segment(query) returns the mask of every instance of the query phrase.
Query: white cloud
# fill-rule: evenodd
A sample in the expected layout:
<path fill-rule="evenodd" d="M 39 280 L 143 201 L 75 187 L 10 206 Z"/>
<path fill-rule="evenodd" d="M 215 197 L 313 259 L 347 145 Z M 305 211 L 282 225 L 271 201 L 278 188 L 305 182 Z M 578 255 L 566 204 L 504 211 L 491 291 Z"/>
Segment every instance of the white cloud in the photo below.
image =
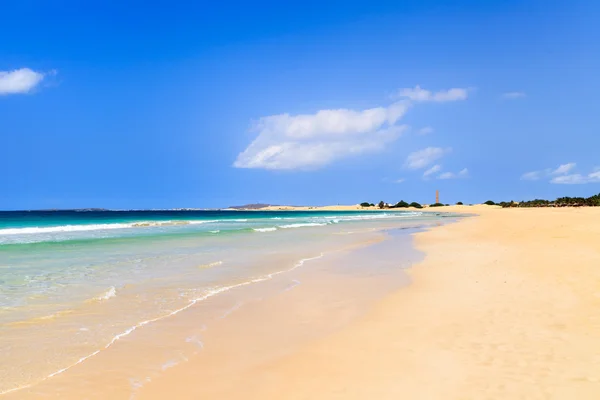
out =
<path fill-rule="evenodd" d="M 438 147 L 429 147 L 422 150 L 417 151 L 409 154 L 405 162 L 405 167 L 409 169 L 417 169 L 424 168 L 432 164 L 437 160 L 443 157 L 447 153 L 452 150 L 449 148 L 445 149 Z"/>
<path fill-rule="evenodd" d="M 322 110 L 314 114 L 292 116 L 288 114 L 275 115 L 261 118 L 253 129 L 259 132 L 257 137 L 236 159 L 234 166 L 240 168 L 290 169 L 312 169 L 324 166 L 338 159 L 353 155 L 384 150 L 386 145 L 396 140 L 407 126 L 395 125 L 408 109 L 408 104 L 404 102 L 396 102 L 387 107 L 381 107 L 358 111 L 344 109 L 332 110 Z"/>
<path fill-rule="evenodd" d="M 467 178 L 469 174 L 468 175 L 468 170 L 469 169 L 465 168 L 458 172 L 459 173 L 447 172 L 443 173 L 438 176 L 438 179 L 450 179 Z"/>
<path fill-rule="evenodd" d="M 521 180 L 538 180 L 544 178 L 550 178 L 550 183 L 557 184 L 583 184 L 600 182 L 600 169 L 596 168 L 587 175 L 579 173 L 571 173 L 576 167 L 576 163 L 571 162 L 571 163 L 562 164 L 555 168 L 549 168 L 542 170 L 529 172 L 521 176 Z"/>
<path fill-rule="evenodd" d="M 533 171 L 525 173 L 521 176 L 521 180 L 530 180 L 528 181 L 538 180 L 541 178 L 542 174 L 543 171 Z"/>
<path fill-rule="evenodd" d="M 396 183 L 402 183 L 406 180 L 404 178 L 400 178 L 394 181 Z"/>
<path fill-rule="evenodd" d="M 578 174 L 571 174 L 559 176 L 555 177 L 551 179 L 550 183 L 557 184 L 581 184 L 596 183 L 600 183 L 600 171 L 596 171 L 586 175 Z"/>
<path fill-rule="evenodd" d="M 451 179 L 455 178 L 455 174 L 451 172 L 447 172 L 440 174 L 438 177 L 438 179 Z"/>
<path fill-rule="evenodd" d="M 423 177 L 426 178 L 431 175 L 440 171 L 441 169 L 441 167 L 438 163 L 427 170 L 423 173 Z"/>
<path fill-rule="evenodd" d="M 429 125 L 418 130 L 417 133 L 420 135 L 426 135 L 434 132 L 434 129 L 431 127 Z"/>
<path fill-rule="evenodd" d="M 553 175 L 561 175 L 566 174 L 576 167 L 576 163 L 566 163 L 568 164 L 563 164 L 558 167 L 553 171 L 552 172 Z"/>
<path fill-rule="evenodd" d="M 16 94 L 21 93 L 26 93 L 30 91 L 40 83 L 46 74 L 34 71 L 28 68 L 22 68 L 11 71 L 0 71 L 0 95 Z"/>
<path fill-rule="evenodd" d="M 423 89 L 418 85 L 413 88 L 403 88 L 393 95 L 394 98 L 406 98 L 415 102 L 445 102 L 463 100 L 467 99 L 468 95 L 468 89 L 464 88 L 452 88 L 448 90 L 443 90 L 436 92 Z"/>
<path fill-rule="evenodd" d="M 571 174 L 569 175 L 565 175 L 552 178 L 550 182 L 556 184 L 580 184 L 587 183 L 586 178 L 580 174 Z"/>
<path fill-rule="evenodd" d="M 239 168 L 258 168 L 274 170 L 281 169 L 303 169 L 307 170 L 319 168 L 343 158 L 366 153 L 382 151 L 408 128 L 398 123 L 413 104 L 420 101 L 449 101 L 467 98 L 461 94 L 461 88 L 432 93 L 418 87 L 414 90 L 425 92 L 395 102 L 390 105 L 363 110 L 337 109 L 320 110 L 313 114 L 294 115 L 282 114 L 263 117 L 258 120 L 253 129 L 257 134 L 256 138 L 245 150 L 238 154 L 233 166 Z"/>
<path fill-rule="evenodd" d="M 502 97 L 506 99 L 515 99 L 522 98 L 526 97 L 526 94 L 524 92 L 520 91 L 512 91 L 514 92 L 509 92 L 503 93 Z"/>

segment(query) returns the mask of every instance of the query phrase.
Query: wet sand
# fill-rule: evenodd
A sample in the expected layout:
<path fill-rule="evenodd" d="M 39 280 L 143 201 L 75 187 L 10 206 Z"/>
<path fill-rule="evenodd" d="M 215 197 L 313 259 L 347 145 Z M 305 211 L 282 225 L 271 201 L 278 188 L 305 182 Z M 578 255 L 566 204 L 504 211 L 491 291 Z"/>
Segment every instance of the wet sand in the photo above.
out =
<path fill-rule="evenodd" d="M 318 338 L 290 352 L 249 364 L 244 368 L 216 372 L 203 379 L 208 367 L 200 360 L 187 363 L 143 387 L 139 394 L 142 399 L 176 398 L 325 399 L 598 399 L 600 389 L 600 209 L 502 209 L 484 206 L 467 208 L 481 215 L 415 235 L 417 247 L 426 253 L 425 260 L 411 270 L 412 283 L 388 296 L 363 317 L 322 338 Z M 254 324 L 280 317 L 278 313 L 257 315 Z M 245 348 L 233 360 L 247 356 L 249 349 Z"/>
<path fill-rule="evenodd" d="M 366 313 L 387 295 L 409 284 L 405 269 L 422 259 L 423 255 L 412 248 L 410 232 L 415 230 L 394 228 L 385 232 L 363 227 L 352 234 L 340 231 L 352 245 L 330 250 L 305 260 L 302 265 L 263 281 L 237 287 L 207 299 L 172 316 L 142 326 L 81 362 L 54 376 L 1 397 L 9 399 L 59 398 L 64 399 L 130 399 L 156 395 L 160 398 L 169 397 L 165 392 L 157 393 L 155 387 L 171 380 L 189 379 L 188 391 L 176 395 L 191 398 L 208 395 L 197 390 L 208 387 L 218 380 L 226 384 L 229 376 L 236 376 L 288 355 L 294 354 L 308 344 L 341 330 L 350 323 Z"/>

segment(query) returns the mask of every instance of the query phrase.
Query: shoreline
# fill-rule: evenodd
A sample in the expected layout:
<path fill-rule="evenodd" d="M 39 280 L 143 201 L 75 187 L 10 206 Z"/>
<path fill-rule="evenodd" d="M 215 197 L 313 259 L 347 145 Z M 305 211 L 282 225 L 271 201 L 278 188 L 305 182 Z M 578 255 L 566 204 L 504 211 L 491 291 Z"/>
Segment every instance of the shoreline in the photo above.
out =
<path fill-rule="evenodd" d="M 168 393 L 181 398 L 192 398 L 200 392 L 214 398 L 362 399 L 366 398 L 395 399 L 400 397 L 426 399 L 499 398 L 595 399 L 600 391 L 600 317 L 596 316 L 600 305 L 600 252 L 600 209 L 520 209 L 502 210 L 489 207 L 477 210 L 478 216 L 415 234 L 416 248 L 426 253 L 425 260 L 408 270 L 412 283 L 390 294 L 363 317 L 331 335 L 312 342 L 295 352 L 261 364 L 203 388 L 194 385 L 192 364 L 186 374 L 171 374 L 167 379 L 149 386 L 141 398 L 160 398 Z"/>
<path fill-rule="evenodd" d="M 168 315 L 142 322 L 113 338 L 109 344 L 66 367 L 62 367 L 41 380 L 10 389 L 3 394 L 8 398 L 35 398 L 35 393 L 60 394 L 59 398 L 74 398 L 91 397 L 80 385 L 80 377 L 95 389 L 93 398 L 109 395 L 113 398 L 130 398 L 128 379 L 144 378 L 143 370 L 153 365 L 162 370 L 170 369 L 182 362 L 178 355 L 181 349 L 188 355 L 180 354 L 186 360 L 195 358 L 186 353 L 192 351 L 196 356 L 198 345 L 203 356 L 205 342 L 210 350 L 215 346 L 213 333 L 218 325 L 233 324 L 240 314 L 244 315 L 252 303 L 269 304 L 283 292 L 291 291 L 292 298 L 296 298 L 295 306 L 300 307 L 311 318 L 317 318 L 314 307 L 325 307 L 333 301 L 332 295 L 338 293 L 338 301 L 365 299 L 380 296 L 379 291 L 396 281 L 369 276 L 373 271 L 361 272 L 356 257 L 363 251 L 388 242 L 384 238 L 397 233 L 389 233 L 387 227 L 374 230 L 362 227 L 360 232 L 352 232 L 360 235 L 361 241 L 352 240 L 342 247 L 331 249 L 323 261 L 323 254 L 302 260 L 284 271 L 269 273 L 267 277 L 254 278 L 251 282 L 257 285 L 243 284 L 232 285 L 235 290 L 218 291 L 220 296 L 208 296 L 173 312 Z M 302 326 L 299 332 L 305 331 L 300 337 L 314 336 L 313 327 L 318 332 L 328 327 L 328 318 L 313 326 Z M 246 331 L 254 324 L 245 320 L 238 329 L 224 336 L 230 338 L 232 343 L 243 339 L 237 332 Z M 413 242 L 405 227 L 390 228 L 402 236 L 401 243 Z M 365 304 L 344 306 L 342 315 L 357 313 L 358 308 L 363 309 Z M 178 349 L 171 360 L 160 361 L 161 354 L 168 348 Z M 270 305 L 281 317 L 275 322 L 279 323 L 289 317 L 283 311 L 283 305 Z M 399 275 L 404 276 L 404 271 L 391 267 L 389 277 Z M 216 335 L 217 347 L 228 347 L 229 341 L 220 341 L 220 335 Z M 280 351 L 290 343 L 280 348 L 267 343 L 268 352 Z M 359 297 L 347 291 L 350 286 L 363 293 Z M 330 286 L 314 292 L 315 284 L 322 286 L 325 281 Z M 298 268 L 306 261 L 310 261 L 307 268 Z M 362 273 L 367 273 L 363 280 L 355 278 Z M 265 313 L 259 312 L 257 319 L 264 319 Z M 117 369 L 111 365 L 115 360 L 119 360 Z M 322 298 L 319 304 L 314 303 L 313 298 Z M 175 337 L 183 332 L 189 332 L 181 338 Z M 157 332 L 161 332 L 159 336 L 165 340 L 157 340 Z M 215 365 L 230 368 L 216 361 Z M 369 286 L 365 281 L 373 281 Z M 384 261 L 392 259 L 386 256 Z"/>
<path fill-rule="evenodd" d="M 255 285 L 249 285 L 214 297 L 121 340 L 110 350 L 62 375 L 25 390 L 7 394 L 5 398 L 36 398 L 36 393 L 63 398 L 110 398 L 161 399 L 165 398 L 330 399 L 400 398 L 437 399 L 490 398 L 497 399 L 595 399 L 600 391 L 600 273 L 600 208 L 579 208 L 504 209 L 482 205 L 446 207 L 443 212 L 458 213 L 466 208 L 474 218 L 458 218 L 452 223 L 438 223 L 410 235 L 412 247 L 421 256 L 406 270 L 397 264 L 403 252 L 386 241 L 378 242 L 389 247 L 359 246 L 357 251 L 345 251 L 311 261 L 308 266 Z M 374 257 L 387 264 L 368 263 Z"/>

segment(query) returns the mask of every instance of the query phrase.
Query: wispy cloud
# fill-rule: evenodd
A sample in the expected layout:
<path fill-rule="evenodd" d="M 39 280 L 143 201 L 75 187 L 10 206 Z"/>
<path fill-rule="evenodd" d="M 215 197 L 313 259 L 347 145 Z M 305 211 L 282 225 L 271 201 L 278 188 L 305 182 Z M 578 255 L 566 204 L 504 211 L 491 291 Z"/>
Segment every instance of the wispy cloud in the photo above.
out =
<path fill-rule="evenodd" d="M 543 178 L 547 178 L 552 176 L 563 175 L 567 174 L 571 171 L 576 167 L 576 163 L 572 162 L 568 163 L 562 164 L 555 168 L 547 168 L 542 170 L 532 171 L 525 173 L 521 176 L 521 180 L 527 180 L 532 181 L 539 180 Z"/>
<path fill-rule="evenodd" d="M 429 147 L 409 154 L 405 162 L 405 167 L 412 170 L 424 168 L 432 164 L 436 161 L 442 158 L 443 156 L 451 151 L 451 148 Z"/>
<path fill-rule="evenodd" d="M 517 99 L 526 97 L 526 93 L 525 93 L 521 91 L 515 91 L 511 92 L 507 92 L 502 94 L 502 97 L 506 99 Z"/>
<path fill-rule="evenodd" d="M 46 74 L 44 73 L 34 71 L 28 68 L 22 68 L 11 71 L 0 71 L 0 95 L 18 94 L 27 93 L 37 86 L 44 78 Z"/>
<path fill-rule="evenodd" d="M 469 172 L 467 168 L 465 168 L 458 172 L 459 173 L 447 172 L 443 173 L 438 176 L 438 179 L 453 179 L 466 178 L 469 176 Z"/>
<path fill-rule="evenodd" d="M 541 179 L 543 171 L 532 171 L 530 172 L 525 173 L 521 176 L 521 180 L 533 181 Z"/>
<path fill-rule="evenodd" d="M 562 164 L 553 171 L 552 170 L 551 174 L 556 175 L 561 175 L 569 173 L 572 170 L 576 167 L 576 163 L 565 163 L 567 164 Z"/>
<path fill-rule="evenodd" d="M 441 166 L 438 164 L 435 165 L 428 169 L 423 173 L 423 176 L 424 178 L 428 178 L 429 176 L 438 172 L 441 170 Z"/>
<path fill-rule="evenodd" d="M 569 174 L 555 177 L 551 179 L 550 183 L 557 184 L 581 184 L 596 183 L 600 183 L 600 171 L 596 169 L 595 171 L 590 173 L 586 175 L 578 174 Z"/>
<path fill-rule="evenodd" d="M 406 179 L 404 178 L 400 178 L 396 180 L 395 179 L 394 183 L 401 183 L 405 182 Z"/>
<path fill-rule="evenodd" d="M 433 93 L 417 87 L 407 96 L 388 105 L 364 110 L 336 109 L 320 110 L 313 114 L 291 115 L 287 113 L 263 117 L 256 122 L 253 128 L 257 135 L 253 142 L 237 156 L 233 166 L 239 168 L 256 168 L 274 170 L 291 170 L 295 169 L 306 170 L 317 169 L 343 158 L 382 151 L 391 143 L 398 139 L 407 127 L 399 123 L 411 106 L 422 101 L 450 101 L 467 98 L 454 89 Z M 420 163 L 416 160 L 411 165 Z"/>
<path fill-rule="evenodd" d="M 403 88 L 396 92 L 392 97 L 395 98 L 405 98 L 417 102 L 448 102 L 452 101 L 467 100 L 469 89 L 465 88 L 451 88 L 451 89 L 434 92 L 423 89 L 418 85 L 413 88 Z"/>
<path fill-rule="evenodd" d="M 434 130 L 432 127 L 428 126 L 422 128 L 418 130 L 417 129 L 417 134 L 422 135 L 426 135 L 434 132 Z"/>
<path fill-rule="evenodd" d="M 575 173 L 571 173 L 576 167 L 576 163 L 571 162 L 569 163 L 562 164 L 555 168 L 547 168 L 543 170 L 527 172 L 521 176 L 521 180 L 527 180 L 531 181 L 543 179 L 549 179 L 549 182 L 555 184 L 583 184 L 600 182 L 600 168 L 596 168 L 591 172 L 587 174 Z"/>

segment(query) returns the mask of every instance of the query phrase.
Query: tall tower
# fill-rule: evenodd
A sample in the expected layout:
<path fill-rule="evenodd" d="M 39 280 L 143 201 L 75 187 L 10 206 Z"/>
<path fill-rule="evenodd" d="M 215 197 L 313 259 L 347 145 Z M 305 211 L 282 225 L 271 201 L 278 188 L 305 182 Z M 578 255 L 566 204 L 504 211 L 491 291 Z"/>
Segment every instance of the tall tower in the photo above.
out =
<path fill-rule="evenodd" d="M 441 202 L 439 200 L 439 190 L 436 190 L 436 203 L 437 203 Z"/>

